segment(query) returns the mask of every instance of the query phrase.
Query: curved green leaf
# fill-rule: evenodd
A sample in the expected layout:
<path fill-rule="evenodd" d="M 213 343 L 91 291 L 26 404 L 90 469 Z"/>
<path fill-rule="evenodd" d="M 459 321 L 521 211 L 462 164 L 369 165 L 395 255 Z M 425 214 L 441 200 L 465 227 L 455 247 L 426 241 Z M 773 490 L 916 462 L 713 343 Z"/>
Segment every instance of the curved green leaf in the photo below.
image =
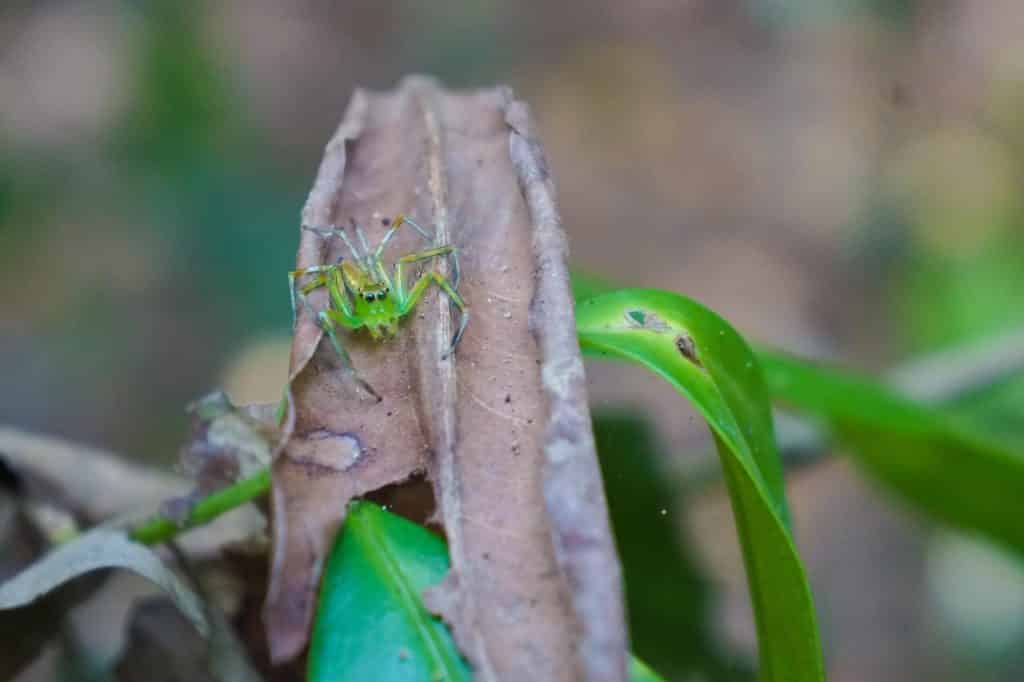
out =
<path fill-rule="evenodd" d="M 775 446 L 770 410 L 760 369 L 746 343 L 726 322 L 699 304 L 669 292 L 637 289 L 614 292 L 579 301 L 576 310 L 579 339 L 585 353 L 634 361 L 659 374 L 693 402 L 709 423 L 717 444 L 743 550 L 759 639 L 760 675 L 765 682 L 823 681 L 824 676 L 813 602 L 802 565 L 790 534 L 781 469 Z"/>
<path fill-rule="evenodd" d="M 449 564 L 446 543 L 430 531 L 366 501 L 351 504 L 347 519 L 327 561 L 309 655 L 308 681 L 317 682 L 365 681 L 386 682 L 470 682 L 473 677 L 444 624 L 425 610 L 419 594 L 445 577 Z M 630 665 L 630 682 L 663 682 L 657 675 L 634 658 Z"/>
<path fill-rule="evenodd" d="M 631 658 L 629 664 L 629 682 L 663 682 L 662 678 L 652 671 L 644 664 L 635 658 Z"/>
<path fill-rule="evenodd" d="M 850 455 L 879 481 L 941 520 L 960 528 L 977 531 L 1019 552 L 1024 552 L 1024 454 L 975 429 L 971 422 L 901 397 L 887 387 L 855 376 L 780 355 L 764 353 L 758 354 L 771 392 L 780 400 L 825 419 L 841 442 L 851 446 Z"/>

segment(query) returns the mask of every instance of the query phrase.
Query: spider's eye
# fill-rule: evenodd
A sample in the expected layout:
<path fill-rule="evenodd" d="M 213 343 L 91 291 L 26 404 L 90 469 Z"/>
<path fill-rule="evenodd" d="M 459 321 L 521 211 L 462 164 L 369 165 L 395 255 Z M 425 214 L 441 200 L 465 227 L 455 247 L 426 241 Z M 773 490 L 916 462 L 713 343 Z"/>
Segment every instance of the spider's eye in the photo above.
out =
<path fill-rule="evenodd" d="M 364 294 L 364 299 L 368 302 L 372 302 L 375 298 L 373 293 L 369 292 Z"/>

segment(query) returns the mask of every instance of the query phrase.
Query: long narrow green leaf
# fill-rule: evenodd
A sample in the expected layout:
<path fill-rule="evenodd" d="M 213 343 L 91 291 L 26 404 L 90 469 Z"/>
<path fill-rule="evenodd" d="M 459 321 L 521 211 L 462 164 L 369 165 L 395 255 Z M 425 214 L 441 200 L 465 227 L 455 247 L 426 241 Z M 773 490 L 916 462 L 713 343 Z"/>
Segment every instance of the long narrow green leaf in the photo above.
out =
<path fill-rule="evenodd" d="M 715 591 L 696 555 L 693 543 L 683 542 L 678 532 L 678 519 L 668 511 L 685 507 L 686 488 L 675 484 L 659 465 L 665 453 L 647 419 L 637 414 L 595 407 L 593 411 L 593 428 L 616 544 L 620 557 L 625 583 L 631 641 L 634 651 L 671 679 L 700 679 L 721 682 L 748 682 L 755 678 L 746 659 L 727 654 L 716 645 L 710 614 L 715 597 Z"/>
<path fill-rule="evenodd" d="M 778 399 L 825 419 L 841 442 L 850 446 L 849 454 L 880 482 L 936 517 L 956 527 L 976 531 L 1021 553 L 1024 547 L 1024 454 L 976 429 L 970 422 L 902 397 L 882 385 L 848 374 L 777 354 L 759 353 L 769 388 Z"/>
<path fill-rule="evenodd" d="M 425 610 L 420 596 L 424 590 L 442 580 L 450 565 L 445 542 L 426 529 L 367 502 L 356 502 L 350 507 L 343 531 L 339 534 L 326 565 L 309 655 L 308 678 L 310 682 L 365 682 L 470 682 L 472 675 L 444 624 Z M 657 675 L 634 658 L 630 665 L 630 682 L 663 682 Z"/>
<path fill-rule="evenodd" d="M 580 341 L 585 353 L 638 362 L 661 376 L 692 401 L 708 422 L 717 443 L 743 549 L 759 639 L 760 675 L 765 682 L 815 682 L 825 679 L 813 603 L 804 570 L 790 534 L 780 463 L 775 447 L 771 417 L 761 371 L 746 343 L 726 322 L 699 304 L 674 294 L 655 290 L 625 290 L 589 298 L 577 304 L 576 316 Z"/>

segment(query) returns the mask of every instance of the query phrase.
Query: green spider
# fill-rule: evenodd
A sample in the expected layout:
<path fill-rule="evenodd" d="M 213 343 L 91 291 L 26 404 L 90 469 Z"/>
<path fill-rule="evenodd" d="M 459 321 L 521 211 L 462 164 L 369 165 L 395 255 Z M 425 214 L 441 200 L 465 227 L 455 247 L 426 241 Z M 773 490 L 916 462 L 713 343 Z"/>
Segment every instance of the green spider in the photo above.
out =
<path fill-rule="evenodd" d="M 413 310 L 431 283 L 435 283 L 452 301 L 461 313 L 459 326 L 453 337 L 450 347 L 442 356 L 444 360 L 455 351 L 469 321 L 469 308 L 458 293 L 459 269 L 456 248 L 448 244 L 402 256 L 395 263 L 393 275 L 389 276 L 381 257 L 384 249 L 403 225 L 410 225 L 428 242 L 433 241 L 423 228 L 406 216 L 398 215 L 377 247 L 371 251 L 361 228 L 352 221 L 361 248 L 357 248 L 345 232 L 335 227 L 321 229 L 305 226 L 301 228 L 326 237 L 338 237 L 343 241 L 352 257 L 350 261 L 341 256 L 335 264 L 318 265 L 289 272 L 293 326 L 296 315 L 296 293 L 304 306 L 309 306 L 306 296 L 318 287 L 326 287 L 328 292 L 328 307 L 317 314 L 317 322 L 327 333 L 345 369 L 356 382 L 379 401 L 381 397 L 366 381 L 359 377 L 338 337 L 338 326 L 350 330 L 366 329 L 374 341 L 382 341 L 394 337 L 398 330 L 399 321 Z M 447 255 L 453 255 L 454 284 L 433 269 L 420 276 L 411 289 L 407 291 L 403 270 L 404 265 Z M 297 279 L 308 274 L 316 275 L 308 282 L 297 287 Z"/>

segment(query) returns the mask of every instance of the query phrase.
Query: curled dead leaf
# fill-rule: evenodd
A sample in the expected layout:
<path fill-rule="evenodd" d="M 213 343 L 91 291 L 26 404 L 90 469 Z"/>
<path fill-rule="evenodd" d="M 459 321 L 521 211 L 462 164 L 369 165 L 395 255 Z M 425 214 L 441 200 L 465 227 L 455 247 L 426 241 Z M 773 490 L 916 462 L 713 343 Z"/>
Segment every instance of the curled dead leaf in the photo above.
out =
<path fill-rule="evenodd" d="M 435 233 L 435 243 L 457 247 L 461 272 L 459 291 L 474 314 L 455 356 L 444 358 L 454 326 L 448 298 L 430 291 L 393 339 L 383 344 L 356 332 L 342 338 L 355 368 L 383 399 L 376 401 L 345 371 L 314 318 L 325 305 L 325 291 L 316 288 L 299 310 L 292 347 L 289 406 L 295 423 L 291 438 L 273 463 L 273 552 L 265 615 L 272 658 L 279 661 L 295 657 L 306 644 L 322 563 L 350 499 L 425 471 L 434 486 L 438 518 L 447 534 L 452 569 L 447 579 L 428 593 L 429 601 L 452 627 L 457 642 L 481 680 L 626 680 L 626 641 L 619 566 L 612 542 L 592 437 L 568 280 L 565 237 L 555 208 L 550 178 L 524 106 L 506 88 L 450 93 L 426 78 L 408 78 L 390 93 L 357 92 L 326 151 L 301 219 L 306 226 L 361 224 L 372 244 L 381 239 L 390 217 L 403 212 Z M 301 232 L 296 268 L 335 262 L 345 254 L 344 245 L 307 230 Z M 424 247 L 416 233 L 401 233 L 389 246 L 385 261 Z M 449 263 L 439 260 L 427 265 L 448 275 Z"/>

